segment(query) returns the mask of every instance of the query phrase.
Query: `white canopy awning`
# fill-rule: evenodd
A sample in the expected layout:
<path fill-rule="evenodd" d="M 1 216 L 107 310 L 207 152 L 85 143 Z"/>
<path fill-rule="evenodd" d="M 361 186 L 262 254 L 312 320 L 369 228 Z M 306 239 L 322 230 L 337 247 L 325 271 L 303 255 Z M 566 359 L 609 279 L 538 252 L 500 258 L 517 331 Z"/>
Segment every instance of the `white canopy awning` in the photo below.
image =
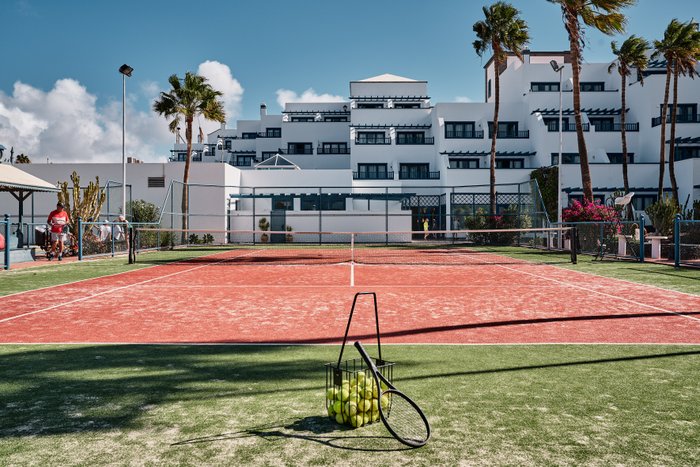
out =
<path fill-rule="evenodd" d="M 48 182 L 26 172 L 12 165 L 6 164 L 0 164 L 0 191 L 30 191 L 53 192 L 58 192 L 59 190 L 55 185 Z"/>

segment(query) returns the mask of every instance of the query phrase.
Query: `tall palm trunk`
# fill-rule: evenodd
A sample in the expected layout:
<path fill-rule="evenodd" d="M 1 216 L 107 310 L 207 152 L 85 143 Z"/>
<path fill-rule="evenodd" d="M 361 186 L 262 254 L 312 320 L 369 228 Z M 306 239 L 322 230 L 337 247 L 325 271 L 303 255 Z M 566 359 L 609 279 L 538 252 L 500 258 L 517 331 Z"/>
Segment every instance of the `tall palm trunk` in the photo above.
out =
<path fill-rule="evenodd" d="M 192 145 L 192 133 L 193 117 L 186 117 L 186 132 L 187 154 L 185 164 L 183 179 L 182 208 L 182 226 L 183 230 L 182 237 L 182 242 L 186 244 L 187 238 L 187 233 L 186 231 L 189 227 L 188 223 L 189 217 L 188 215 L 189 211 L 189 177 L 191 161 Z"/>
<path fill-rule="evenodd" d="M 620 117 L 621 125 L 622 156 L 623 183 L 625 194 L 629 193 L 628 164 L 627 157 L 628 159 L 628 152 L 626 134 L 626 129 L 625 125 L 626 121 L 626 73 L 621 74 L 621 108 L 622 108 Z M 626 214 L 628 218 L 632 218 L 632 208 L 631 204 L 628 204 L 626 210 Z"/>
<path fill-rule="evenodd" d="M 677 118 L 678 90 L 678 85 L 679 71 L 677 62 L 674 62 L 673 71 L 673 78 L 674 82 L 673 87 L 673 109 L 671 117 L 671 129 L 669 151 L 669 157 L 668 161 L 669 165 L 669 175 L 671 183 L 673 200 L 676 206 L 680 206 L 677 182 L 675 174 L 675 134 Z"/>
<path fill-rule="evenodd" d="M 663 195 L 665 168 L 665 153 L 666 123 L 668 107 L 669 93 L 670 82 L 672 70 L 671 69 L 671 63 L 667 61 L 665 86 L 664 97 L 661 113 L 660 150 L 658 196 L 659 200 L 662 200 Z"/>
<path fill-rule="evenodd" d="M 583 131 L 580 100 L 580 35 L 576 14 L 565 7 L 564 12 L 569 34 L 571 58 L 572 62 L 573 94 L 573 102 L 575 123 L 579 153 L 582 185 L 584 199 L 593 202 L 592 185 L 586 145 Z"/>
<path fill-rule="evenodd" d="M 496 215 L 496 143 L 498 131 L 498 124 L 500 101 L 500 78 L 499 76 L 500 60 L 496 59 L 494 62 L 495 80 L 495 97 L 492 135 L 490 161 L 490 213 L 492 216 Z M 493 49 L 495 54 L 499 52 L 495 44 Z"/>

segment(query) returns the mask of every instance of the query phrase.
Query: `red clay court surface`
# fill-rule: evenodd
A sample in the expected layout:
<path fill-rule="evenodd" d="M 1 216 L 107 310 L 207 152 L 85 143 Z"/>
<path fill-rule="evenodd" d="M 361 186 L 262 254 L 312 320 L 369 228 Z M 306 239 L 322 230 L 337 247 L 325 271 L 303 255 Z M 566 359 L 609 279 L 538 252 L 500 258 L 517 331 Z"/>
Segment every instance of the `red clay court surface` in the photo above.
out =
<path fill-rule="evenodd" d="M 0 297 L 0 343 L 340 343 L 354 293 L 361 291 L 377 292 L 383 342 L 464 344 L 501 343 L 700 343 L 700 297 L 549 266 L 512 260 L 502 261 L 491 253 L 474 253 L 462 256 L 462 266 L 355 265 L 355 287 L 349 287 L 350 264 L 302 265 L 240 265 L 231 262 L 238 256 L 255 254 L 252 250 L 230 250 L 190 261 L 165 264 L 105 277 Z M 352 338 L 370 338 L 374 328 L 371 301 L 361 299 L 351 330 Z"/>

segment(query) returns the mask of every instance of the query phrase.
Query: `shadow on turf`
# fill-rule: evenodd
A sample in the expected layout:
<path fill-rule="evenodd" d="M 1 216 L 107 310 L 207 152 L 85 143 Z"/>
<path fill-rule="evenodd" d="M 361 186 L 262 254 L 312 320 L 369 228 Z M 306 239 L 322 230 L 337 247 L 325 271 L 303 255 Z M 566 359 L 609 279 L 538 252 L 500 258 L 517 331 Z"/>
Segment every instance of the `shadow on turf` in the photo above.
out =
<path fill-rule="evenodd" d="M 319 416 L 309 416 L 295 421 L 289 424 L 264 425 L 239 431 L 189 439 L 170 444 L 173 446 L 178 446 L 194 444 L 218 442 L 237 439 L 258 437 L 267 441 L 297 439 L 313 442 L 330 447 L 344 450 L 370 452 L 391 452 L 414 449 L 407 446 L 397 446 L 398 442 L 392 436 L 362 435 L 349 435 L 355 431 L 347 427 L 342 427 L 327 417 Z M 353 443 L 362 444 L 354 447 Z"/>
<path fill-rule="evenodd" d="M 386 332 L 381 333 L 381 338 L 394 337 L 402 337 L 406 336 L 474 329 L 526 325 L 552 323 L 606 320 L 616 320 L 636 318 L 656 318 L 660 317 L 675 318 L 679 315 L 690 316 L 700 315 L 700 311 L 688 311 L 675 313 L 666 312 L 634 313 L 569 316 L 560 316 L 544 318 L 536 318 L 513 320 L 482 322 L 427 327 Z M 308 339 L 284 340 L 273 340 L 265 341 L 264 344 L 322 344 L 337 343 L 342 341 L 341 335 L 336 337 Z M 348 335 L 348 341 L 372 339 L 377 334 L 364 334 L 362 335 Z M 212 343 L 237 343 L 224 341 L 213 341 Z"/>
<path fill-rule="evenodd" d="M 646 274 L 653 274 L 664 275 L 673 277 L 678 278 L 682 278 L 691 280 L 700 281 L 700 274 L 693 275 L 684 275 L 679 273 L 678 269 L 669 269 L 669 272 L 664 272 L 657 270 L 650 269 L 630 268 L 631 271 L 635 271 L 640 272 Z M 693 271 L 689 268 L 686 268 L 685 271 L 689 272 Z M 679 271 L 684 271 L 682 269 Z"/>

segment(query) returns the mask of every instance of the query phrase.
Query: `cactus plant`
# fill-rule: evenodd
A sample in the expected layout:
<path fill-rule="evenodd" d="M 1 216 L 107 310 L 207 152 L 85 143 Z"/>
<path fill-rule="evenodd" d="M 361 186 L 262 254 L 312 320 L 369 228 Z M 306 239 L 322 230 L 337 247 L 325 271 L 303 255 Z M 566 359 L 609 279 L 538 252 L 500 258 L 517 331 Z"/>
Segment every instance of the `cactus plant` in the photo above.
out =
<path fill-rule="evenodd" d="M 99 177 L 96 177 L 94 182 L 91 181 L 88 186 L 83 189 L 80 184 L 80 178 L 76 171 L 73 171 L 70 178 L 72 185 L 70 189 L 67 181 L 59 182 L 60 191 L 57 195 L 58 199 L 64 206 L 71 219 L 71 232 L 77 232 L 77 221 L 79 217 L 85 220 L 92 220 L 97 221 L 106 198 L 106 194 L 104 188 L 100 188 Z"/>

